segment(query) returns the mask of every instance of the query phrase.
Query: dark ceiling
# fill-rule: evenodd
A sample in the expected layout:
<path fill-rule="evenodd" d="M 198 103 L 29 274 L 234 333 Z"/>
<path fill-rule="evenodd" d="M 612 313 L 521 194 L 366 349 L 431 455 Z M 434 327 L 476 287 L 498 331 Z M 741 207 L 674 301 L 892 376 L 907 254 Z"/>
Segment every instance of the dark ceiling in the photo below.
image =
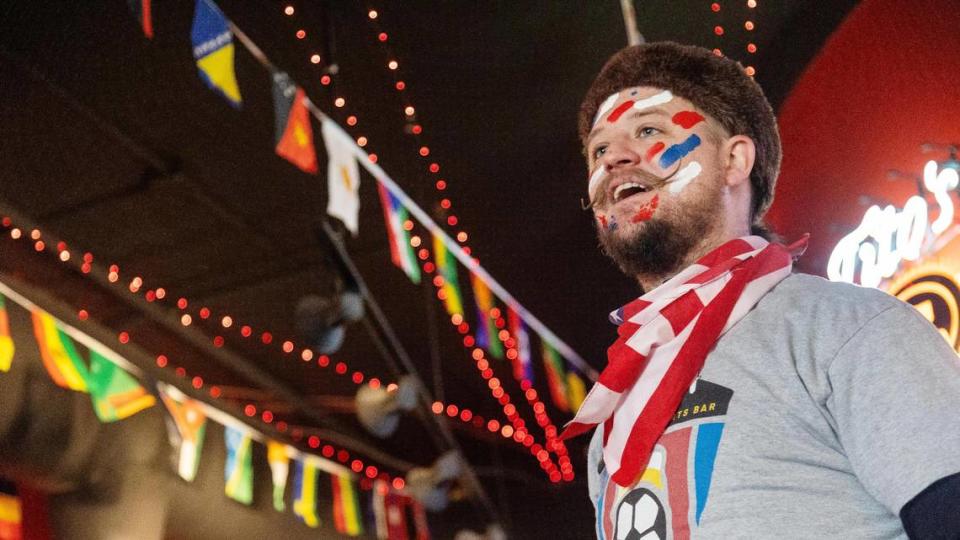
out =
<path fill-rule="evenodd" d="M 244 105 L 237 111 L 200 81 L 191 54 L 190 35 L 193 1 L 154 2 L 155 39 L 145 39 L 124 1 L 105 2 L 5 2 L 0 9 L 0 208 L 31 220 L 72 246 L 96 254 L 98 265 L 119 264 L 122 277 L 143 276 L 146 288 L 156 287 L 276 336 L 270 347 L 201 321 L 192 326 L 210 336 L 223 334 L 227 349 L 309 399 L 339 430 L 411 463 L 427 464 L 438 454 L 415 419 L 405 420 L 400 434 L 382 443 L 363 433 L 346 413 L 356 386 L 328 370 L 281 353 L 277 343 L 296 336 L 294 314 L 297 301 L 306 294 L 332 295 L 337 279 L 315 229 L 326 208 L 325 153 L 315 123 L 321 176 L 306 175 L 275 155 L 270 75 L 238 44 L 235 65 Z M 377 2 L 375 6 L 351 2 L 287 2 L 222 0 L 219 7 L 277 64 L 303 86 L 314 102 L 343 126 L 348 113 L 360 118 L 350 134 L 366 136 L 382 167 L 439 222 L 455 214 L 470 246 L 485 268 L 533 313 L 598 369 L 612 333 L 605 314 L 637 293 L 635 286 L 598 253 L 589 216 L 578 209 L 586 182 L 574 125 L 579 99 L 607 57 L 626 43 L 619 2 Z M 784 100 L 796 78 L 855 2 L 760 2 L 756 9 L 729 0 L 715 13 L 708 1 L 637 1 L 637 26 L 649 41 L 669 39 L 716 48 L 757 68 L 757 78 L 776 107 Z M 359 237 L 347 239 L 347 248 L 436 398 L 468 407 L 489 419 L 503 416 L 427 284 L 415 287 L 391 263 L 374 179 L 364 175 Z M 45 269 L 31 249 L 6 237 L 0 241 L 0 270 L 50 291 L 75 309 L 86 306 L 97 323 L 114 331 L 129 330 L 135 342 L 154 354 L 165 353 L 213 384 L 255 390 L 244 395 L 272 407 L 292 424 L 316 425 L 312 420 L 168 328 L 158 329 L 157 316 L 177 317 L 172 301 L 151 314 L 74 271 Z M 533 458 L 520 445 L 468 428 L 457 428 L 457 435 L 513 531 L 556 520 L 576 537 L 591 533 L 580 440 L 570 446 L 578 478 L 573 484 L 551 486 Z M 344 349 L 333 357 L 370 376 L 395 380 L 363 325 L 350 326 Z M 413 104 L 424 134 L 417 138 L 405 132 L 404 105 Z M 563 519 L 536 512 L 532 499 L 570 509 Z M 406 92 L 395 92 L 393 74 L 384 67 L 391 56 L 399 61 Z M 443 177 L 453 209 L 443 212 L 433 183 Z M 333 62 L 340 68 L 329 87 L 320 84 L 321 69 Z M 493 366 L 501 380 L 511 379 L 505 364 Z M 377 27 L 365 17 L 369 6 L 378 9 Z M 376 42 L 380 30 L 389 34 L 388 49 Z M 428 160 L 416 154 L 421 143 L 431 148 Z M 434 160 L 442 166 L 439 176 L 426 171 Z M 331 106 L 335 96 L 347 99 L 343 110 Z M 505 385 L 517 402 L 520 392 L 512 381 Z M 297 7 L 293 18 L 282 14 L 287 3 Z M 315 51 L 325 56 L 318 66 L 308 60 Z M 749 41 L 758 46 L 756 55 L 745 52 Z M 552 410 L 555 424 L 569 418 Z M 301 27 L 308 33 L 302 41 L 293 35 Z M 541 368 L 537 388 L 546 396 Z"/>

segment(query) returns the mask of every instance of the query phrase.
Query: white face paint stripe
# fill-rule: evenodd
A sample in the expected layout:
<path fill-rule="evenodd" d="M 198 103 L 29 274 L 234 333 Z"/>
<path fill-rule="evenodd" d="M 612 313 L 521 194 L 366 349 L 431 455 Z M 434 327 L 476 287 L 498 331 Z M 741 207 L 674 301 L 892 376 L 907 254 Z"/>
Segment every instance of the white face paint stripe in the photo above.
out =
<path fill-rule="evenodd" d="M 670 102 L 674 96 L 669 90 L 665 90 L 665 91 L 645 99 L 637 101 L 633 104 L 633 109 L 637 110 L 641 110 Z"/>
<path fill-rule="evenodd" d="M 588 194 L 592 197 L 595 189 L 604 176 L 605 174 L 605 169 L 602 164 L 598 164 L 595 172 L 591 176 L 589 180 L 588 189 Z"/>
<path fill-rule="evenodd" d="M 610 96 L 603 101 L 598 110 L 593 121 L 592 125 L 595 126 L 598 122 L 606 113 L 610 111 L 618 100 L 620 95 L 619 92 Z"/>
<path fill-rule="evenodd" d="M 702 172 L 702 166 L 696 161 L 690 163 L 677 173 L 676 177 L 669 183 L 669 193 L 679 193 L 695 178 Z"/>

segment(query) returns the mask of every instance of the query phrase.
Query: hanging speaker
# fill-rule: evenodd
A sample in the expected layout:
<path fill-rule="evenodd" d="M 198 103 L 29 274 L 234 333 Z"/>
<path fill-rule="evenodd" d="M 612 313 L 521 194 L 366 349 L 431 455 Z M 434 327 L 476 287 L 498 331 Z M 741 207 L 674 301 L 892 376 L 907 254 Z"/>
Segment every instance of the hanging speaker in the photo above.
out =
<path fill-rule="evenodd" d="M 429 511 L 435 512 L 444 510 L 450 502 L 449 492 L 452 485 L 461 474 L 463 467 L 459 454 L 451 450 L 444 454 L 434 462 L 433 466 L 426 468 L 419 467 L 410 470 L 405 477 L 406 489 L 409 495 L 416 499 Z"/>
<path fill-rule="evenodd" d="M 344 341 L 346 332 L 340 312 L 339 302 L 316 295 L 308 295 L 301 298 L 297 305 L 295 316 L 297 330 L 305 341 L 320 354 L 330 355 L 339 350 Z"/>
<path fill-rule="evenodd" d="M 369 385 L 362 385 L 358 391 L 355 400 L 357 417 L 363 426 L 371 433 L 381 438 L 389 437 L 396 431 L 402 413 L 411 410 L 417 406 L 417 386 L 416 379 L 412 376 L 408 375 L 400 379 L 397 389 L 391 392 L 381 388 L 374 388 Z"/>

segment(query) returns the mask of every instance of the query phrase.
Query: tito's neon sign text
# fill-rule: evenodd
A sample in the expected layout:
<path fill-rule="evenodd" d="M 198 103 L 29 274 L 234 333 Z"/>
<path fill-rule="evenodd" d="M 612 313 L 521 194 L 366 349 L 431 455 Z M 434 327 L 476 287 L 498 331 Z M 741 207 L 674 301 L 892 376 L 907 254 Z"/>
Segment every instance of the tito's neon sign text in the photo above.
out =
<path fill-rule="evenodd" d="M 827 271 L 828 279 L 855 283 L 859 269 L 859 283 L 864 286 L 877 287 L 883 279 L 893 276 L 903 260 L 913 261 L 918 259 L 928 233 L 928 204 L 922 196 L 912 196 L 899 211 L 891 204 L 883 208 L 876 205 L 870 207 L 865 213 L 860 225 L 837 243 L 828 261 Z M 929 224 L 929 232 L 935 236 L 941 234 L 954 222 L 954 204 L 949 192 L 960 184 L 960 177 L 955 169 L 947 168 L 938 171 L 937 163 L 931 160 L 924 166 L 923 179 L 925 188 L 933 194 L 939 209 L 938 218 Z"/>

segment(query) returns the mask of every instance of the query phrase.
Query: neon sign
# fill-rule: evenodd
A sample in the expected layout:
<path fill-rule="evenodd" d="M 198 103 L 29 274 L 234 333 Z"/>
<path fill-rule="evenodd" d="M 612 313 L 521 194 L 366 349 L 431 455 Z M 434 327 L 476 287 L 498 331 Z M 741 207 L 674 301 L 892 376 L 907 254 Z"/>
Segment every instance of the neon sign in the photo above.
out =
<path fill-rule="evenodd" d="M 878 287 L 883 279 L 893 276 L 903 260 L 913 261 L 918 259 L 929 233 L 934 236 L 941 234 L 954 222 L 954 204 L 949 192 L 960 184 L 960 178 L 956 169 L 946 168 L 938 171 L 937 162 L 930 160 L 923 169 L 923 186 L 933 194 L 939 209 L 938 218 L 928 225 L 929 208 L 926 200 L 920 196 L 911 196 L 899 212 L 892 204 L 882 208 L 876 205 L 870 207 L 864 215 L 860 225 L 837 243 L 830 256 L 827 267 L 828 279 L 855 283 L 859 269 L 859 283 L 864 286 Z"/>

